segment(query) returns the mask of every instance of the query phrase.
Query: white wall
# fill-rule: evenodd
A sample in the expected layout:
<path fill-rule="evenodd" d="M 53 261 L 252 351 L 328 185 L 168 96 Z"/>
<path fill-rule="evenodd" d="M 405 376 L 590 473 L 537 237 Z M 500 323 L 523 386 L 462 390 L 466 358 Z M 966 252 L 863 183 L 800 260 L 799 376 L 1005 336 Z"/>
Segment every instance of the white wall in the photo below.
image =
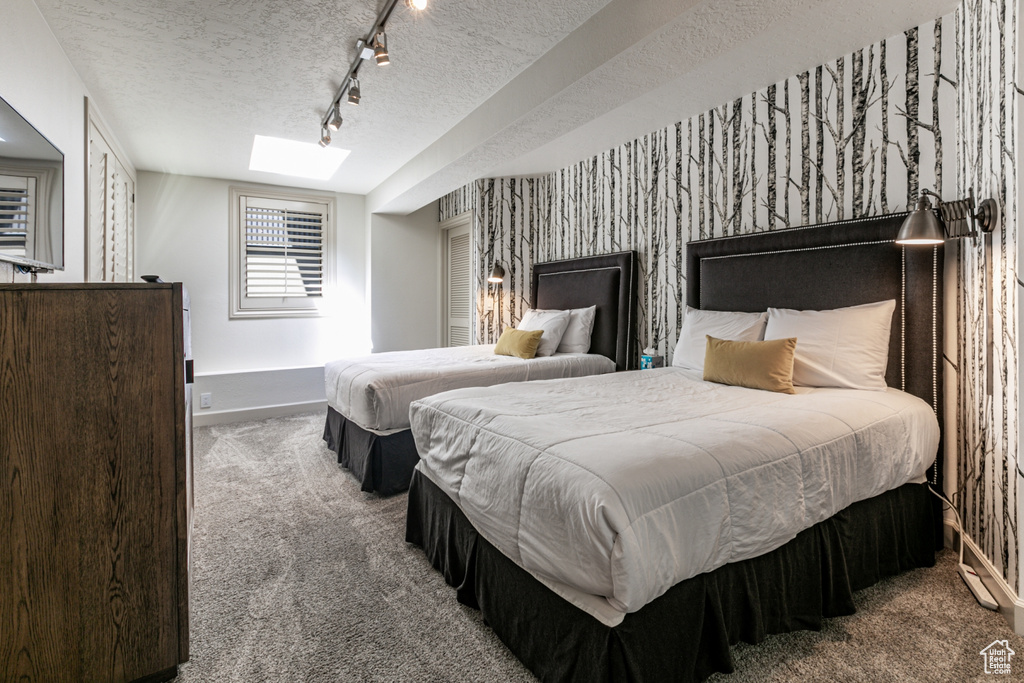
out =
<path fill-rule="evenodd" d="M 440 346 L 440 237 L 437 202 L 434 202 L 409 215 L 373 214 L 370 218 L 371 242 L 371 327 L 374 352 L 432 348 Z"/>
<path fill-rule="evenodd" d="M 41 276 L 38 281 L 84 281 L 85 207 L 85 129 L 84 100 L 88 92 L 32 0 L 3 0 L 0 34 L 0 95 L 65 154 L 64 202 L 65 235 L 64 240 L 65 271 Z M 14 274 L 12 268 L 1 267 L 0 282 L 25 278 Z"/>
<path fill-rule="evenodd" d="M 230 186 L 259 187 L 224 180 L 145 172 L 139 172 L 136 194 L 137 214 L 137 273 L 159 275 L 166 281 L 182 281 L 189 290 L 192 301 L 193 350 L 196 373 L 218 373 L 315 366 L 342 356 L 369 352 L 369 335 L 365 305 L 365 240 L 362 196 L 337 194 L 337 215 L 334 253 L 337 257 L 337 289 L 333 316 L 313 318 L 229 319 L 229 190 Z M 302 194 L 322 194 L 307 190 L 295 190 Z"/>
<path fill-rule="evenodd" d="M 369 317 L 366 305 L 366 246 L 364 197 L 338 193 L 333 252 L 336 256 L 337 288 L 329 297 L 331 314 L 320 318 L 229 319 L 229 189 L 232 185 L 258 187 L 224 180 L 146 172 L 139 172 L 136 192 L 137 216 L 137 273 L 159 275 L 166 281 L 182 281 L 190 292 L 192 304 L 192 344 L 196 375 L 197 424 L 224 420 L 205 417 L 226 412 L 237 413 L 237 417 L 257 416 L 252 410 L 287 404 L 317 409 L 325 398 L 321 372 L 309 371 L 334 358 L 370 352 Z M 213 407 L 199 409 L 199 393 L 212 392 Z M 269 370 L 293 370 L 292 375 L 265 373 Z M 288 387 L 287 401 L 281 398 L 284 386 Z M 303 194 L 319 194 L 308 190 L 295 190 Z"/>

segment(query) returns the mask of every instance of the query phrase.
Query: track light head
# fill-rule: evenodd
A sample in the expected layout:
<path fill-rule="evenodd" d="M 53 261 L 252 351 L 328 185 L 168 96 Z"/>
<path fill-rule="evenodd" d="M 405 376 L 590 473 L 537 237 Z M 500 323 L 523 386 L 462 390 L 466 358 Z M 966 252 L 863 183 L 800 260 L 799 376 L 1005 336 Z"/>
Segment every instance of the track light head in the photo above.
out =
<path fill-rule="evenodd" d="M 322 128 L 322 133 L 321 137 L 319 141 L 320 146 L 325 148 L 331 144 L 331 138 L 329 129 L 326 126 Z"/>
<path fill-rule="evenodd" d="M 374 55 L 378 66 L 385 66 L 390 64 L 389 53 L 388 55 L 386 36 L 385 32 L 381 29 L 374 38 Z"/>
<path fill-rule="evenodd" d="M 358 105 L 361 97 L 359 83 L 357 78 L 351 78 L 350 85 L 348 91 L 348 103 L 354 105 Z"/>
<path fill-rule="evenodd" d="M 336 102 L 333 107 L 332 113 L 327 127 L 332 131 L 337 132 L 341 127 L 343 123 L 343 119 L 340 112 L 340 103 Z"/>
<path fill-rule="evenodd" d="M 421 11 L 427 8 L 428 0 L 406 0 L 406 6 L 412 9 Z"/>

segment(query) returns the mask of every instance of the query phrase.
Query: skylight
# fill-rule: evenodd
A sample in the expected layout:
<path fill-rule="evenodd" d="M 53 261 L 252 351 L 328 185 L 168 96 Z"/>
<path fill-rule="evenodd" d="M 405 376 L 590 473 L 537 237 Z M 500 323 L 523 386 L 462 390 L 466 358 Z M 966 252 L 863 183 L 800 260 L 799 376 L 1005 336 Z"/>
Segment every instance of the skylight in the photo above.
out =
<path fill-rule="evenodd" d="M 326 180 L 331 178 L 351 151 L 334 147 L 325 148 L 320 145 L 259 135 L 255 134 L 249 168 L 251 170 L 319 180 Z"/>

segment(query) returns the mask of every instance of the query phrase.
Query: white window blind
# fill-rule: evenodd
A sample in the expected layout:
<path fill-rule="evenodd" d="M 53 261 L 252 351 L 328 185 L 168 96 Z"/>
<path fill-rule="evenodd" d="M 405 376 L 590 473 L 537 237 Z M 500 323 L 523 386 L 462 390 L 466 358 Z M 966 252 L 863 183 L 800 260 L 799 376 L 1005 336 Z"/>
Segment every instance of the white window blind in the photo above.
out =
<path fill-rule="evenodd" d="M 36 182 L 34 178 L 15 176 L 0 175 L 0 252 L 13 256 L 25 256 L 28 239 L 33 232 L 35 220 L 35 192 Z"/>
<path fill-rule="evenodd" d="M 275 298 L 294 297 L 321 297 L 323 292 L 323 250 L 326 215 L 325 207 L 311 204 L 246 197 L 245 218 L 245 296 L 250 297 Z"/>
<path fill-rule="evenodd" d="M 237 281 L 233 282 L 236 292 L 232 314 L 237 316 L 256 315 L 317 315 L 319 301 L 323 298 L 327 281 L 327 246 L 331 213 L 329 201 L 320 202 L 308 197 L 261 196 L 235 192 L 237 209 L 236 240 Z"/>

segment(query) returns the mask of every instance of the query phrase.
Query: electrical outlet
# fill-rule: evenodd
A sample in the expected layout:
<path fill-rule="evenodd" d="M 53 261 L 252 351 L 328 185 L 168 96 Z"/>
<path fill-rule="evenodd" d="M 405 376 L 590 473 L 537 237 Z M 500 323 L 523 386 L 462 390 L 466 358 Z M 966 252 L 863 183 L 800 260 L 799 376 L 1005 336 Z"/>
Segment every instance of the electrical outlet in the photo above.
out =
<path fill-rule="evenodd" d="M 200 396 L 200 408 L 212 408 L 212 393 L 202 393 Z"/>

